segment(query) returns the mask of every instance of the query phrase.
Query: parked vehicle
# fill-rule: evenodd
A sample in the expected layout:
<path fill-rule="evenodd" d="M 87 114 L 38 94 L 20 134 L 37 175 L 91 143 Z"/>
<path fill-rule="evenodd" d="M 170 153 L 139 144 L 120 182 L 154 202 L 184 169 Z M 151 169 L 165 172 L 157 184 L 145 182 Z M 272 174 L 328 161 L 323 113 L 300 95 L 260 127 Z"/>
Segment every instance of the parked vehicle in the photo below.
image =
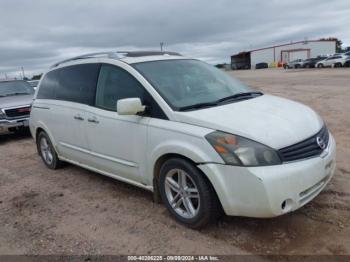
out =
<path fill-rule="evenodd" d="M 301 59 L 297 59 L 295 60 L 294 60 L 285 64 L 284 63 L 284 68 L 286 69 L 297 68 L 301 68 L 303 64 L 303 60 Z"/>
<path fill-rule="evenodd" d="M 264 62 L 260 63 L 258 63 L 255 65 L 255 69 L 263 69 L 268 68 L 268 64 Z"/>
<path fill-rule="evenodd" d="M 350 54 L 347 59 L 346 57 L 346 59 L 344 63 L 344 67 L 350 67 Z"/>
<path fill-rule="evenodd" d="M 34 94 L 34 90 L 26 81 L 16 80 L 11 81 L 1 81 L 0 84 L 0 134 L 10 131 L 12 132 L 21 131 L 25 128 L 28 128 L 28 121 Z"/>
<path fill-rule="evenodd" d="M 320 116 L 307 106 L 282 98 L 253 91 L 238 81 L 212 66 L 198 60 L 183 57 L 175 53 L 151 52 L 124 52 L 120 53 L 101 53 L 84 55 L 55 64 L 43 77 L 37 90 L 30 119 L 30 128 L 39 153 L 46 166 L 51 169 L 56 169 L 65 161 L 154 192 L 155 199 L 159 195 L 172 216 L 178 221 L 192 228 L 200 228 L 218 218 L 222 209 L 228 216 L 275 217 L 296 210 L 310 201 L 323 190 L 334 174 L 335 166 L 335 141 Z"/>
<path fill-rule="evenodd" d="M 302 67 L 305 68 L 314 68 L 317 62 L 324 60 L 328 57 L 324 56 L 321 56 L 321 57 L 314 58 L 310 58 L 303 61 Z"/>
<path fill-rule="evenodd" d="M 33 87 L 34 91 L 35 90 L 39 83 L 39 80 L 28 80 L 30 81 L 26 81 L 31 85 L 29 86 Z"/>
<path fill-rule="evenodd" d="M 341 67 L 344 65 L 346 58 L 346 56 L 344 55 L 334 55 L 325 59 L 318 62 L 317 62 L 315 66 L 318 68 L 329 67 Z"/>

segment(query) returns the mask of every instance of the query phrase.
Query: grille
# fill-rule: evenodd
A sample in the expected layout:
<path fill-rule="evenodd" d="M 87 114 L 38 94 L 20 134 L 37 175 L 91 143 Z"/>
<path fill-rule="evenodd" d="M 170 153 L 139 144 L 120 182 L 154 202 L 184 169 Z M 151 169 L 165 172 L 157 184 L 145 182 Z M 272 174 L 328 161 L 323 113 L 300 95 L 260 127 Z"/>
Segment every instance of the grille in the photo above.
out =
<path fill-rule="evenodd" d="M 323 140 L 324 144 L 325 142 L 326 147 L 328 146 L 329 138 L 329 134 L 328 130 L 326 126 L 323 126 L 321 130 L 316 134 L 311 137 L 296 144 L 280 149 L 279 152 L 281 158 L 283 162 L 293 161 L 318 156 L 324 151 L 318 144 L 317 139 L 318 137 Z"/>
<path fill-rule="evenodd" d="M 16 118 L 23 117 L 31 115 L 30 114 L 31 107 L 30 106 L 27 106 L 23 107 L 7 109 L 4 110 L 5 113 L 8 118 Z"/>

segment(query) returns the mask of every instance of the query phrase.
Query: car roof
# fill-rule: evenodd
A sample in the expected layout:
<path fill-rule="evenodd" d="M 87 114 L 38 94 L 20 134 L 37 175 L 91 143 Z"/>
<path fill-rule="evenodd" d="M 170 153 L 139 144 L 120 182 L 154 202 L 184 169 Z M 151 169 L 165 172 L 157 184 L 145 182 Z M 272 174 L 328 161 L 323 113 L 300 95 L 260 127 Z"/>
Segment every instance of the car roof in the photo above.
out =
<path fill-rule="evenodd" d="M 189 59 L 182 56 L 166 55 L 152 55 L 154 56 L 149 56 L 131 57 L 125 57 L 119 60 L 126 63 L 131 64 L 137 63 L 154 61 L 167 60 L 174 60 L 185 59 Z"/>

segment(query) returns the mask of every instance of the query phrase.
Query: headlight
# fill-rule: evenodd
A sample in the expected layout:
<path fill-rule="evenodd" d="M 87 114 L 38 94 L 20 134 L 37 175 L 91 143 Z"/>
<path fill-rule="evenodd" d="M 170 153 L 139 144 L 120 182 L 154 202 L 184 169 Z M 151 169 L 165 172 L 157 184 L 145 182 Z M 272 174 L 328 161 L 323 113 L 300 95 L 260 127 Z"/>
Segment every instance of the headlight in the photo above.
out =
<path fill-rule="evenodd" d="M 281 160 L 278 154 L 275 150 L 257 142 L 253 141 L 249 139 L 219 131 L 215 131 L 205 136 L 208 141 L 213 147 L 220 156 L 222 157 L 226 164 L 240 166 L 264 166 L 281 164 Z"/>

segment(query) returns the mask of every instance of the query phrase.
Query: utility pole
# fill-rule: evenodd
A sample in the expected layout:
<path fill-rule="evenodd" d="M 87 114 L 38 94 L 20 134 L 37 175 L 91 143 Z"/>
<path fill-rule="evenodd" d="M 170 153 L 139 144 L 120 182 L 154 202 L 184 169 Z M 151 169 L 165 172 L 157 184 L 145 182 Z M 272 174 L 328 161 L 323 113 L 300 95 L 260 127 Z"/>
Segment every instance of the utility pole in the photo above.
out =
<path fill-rule="evenodd" d="M 162 53 L 163 51 L 164 42 L 160 42 L 160 47 Z"/>
<path fill-rule="evenodd" d="M 23 65 L 21 68 L 22 72 L 22 79 L 23 81 L 25 77 Z"/>

